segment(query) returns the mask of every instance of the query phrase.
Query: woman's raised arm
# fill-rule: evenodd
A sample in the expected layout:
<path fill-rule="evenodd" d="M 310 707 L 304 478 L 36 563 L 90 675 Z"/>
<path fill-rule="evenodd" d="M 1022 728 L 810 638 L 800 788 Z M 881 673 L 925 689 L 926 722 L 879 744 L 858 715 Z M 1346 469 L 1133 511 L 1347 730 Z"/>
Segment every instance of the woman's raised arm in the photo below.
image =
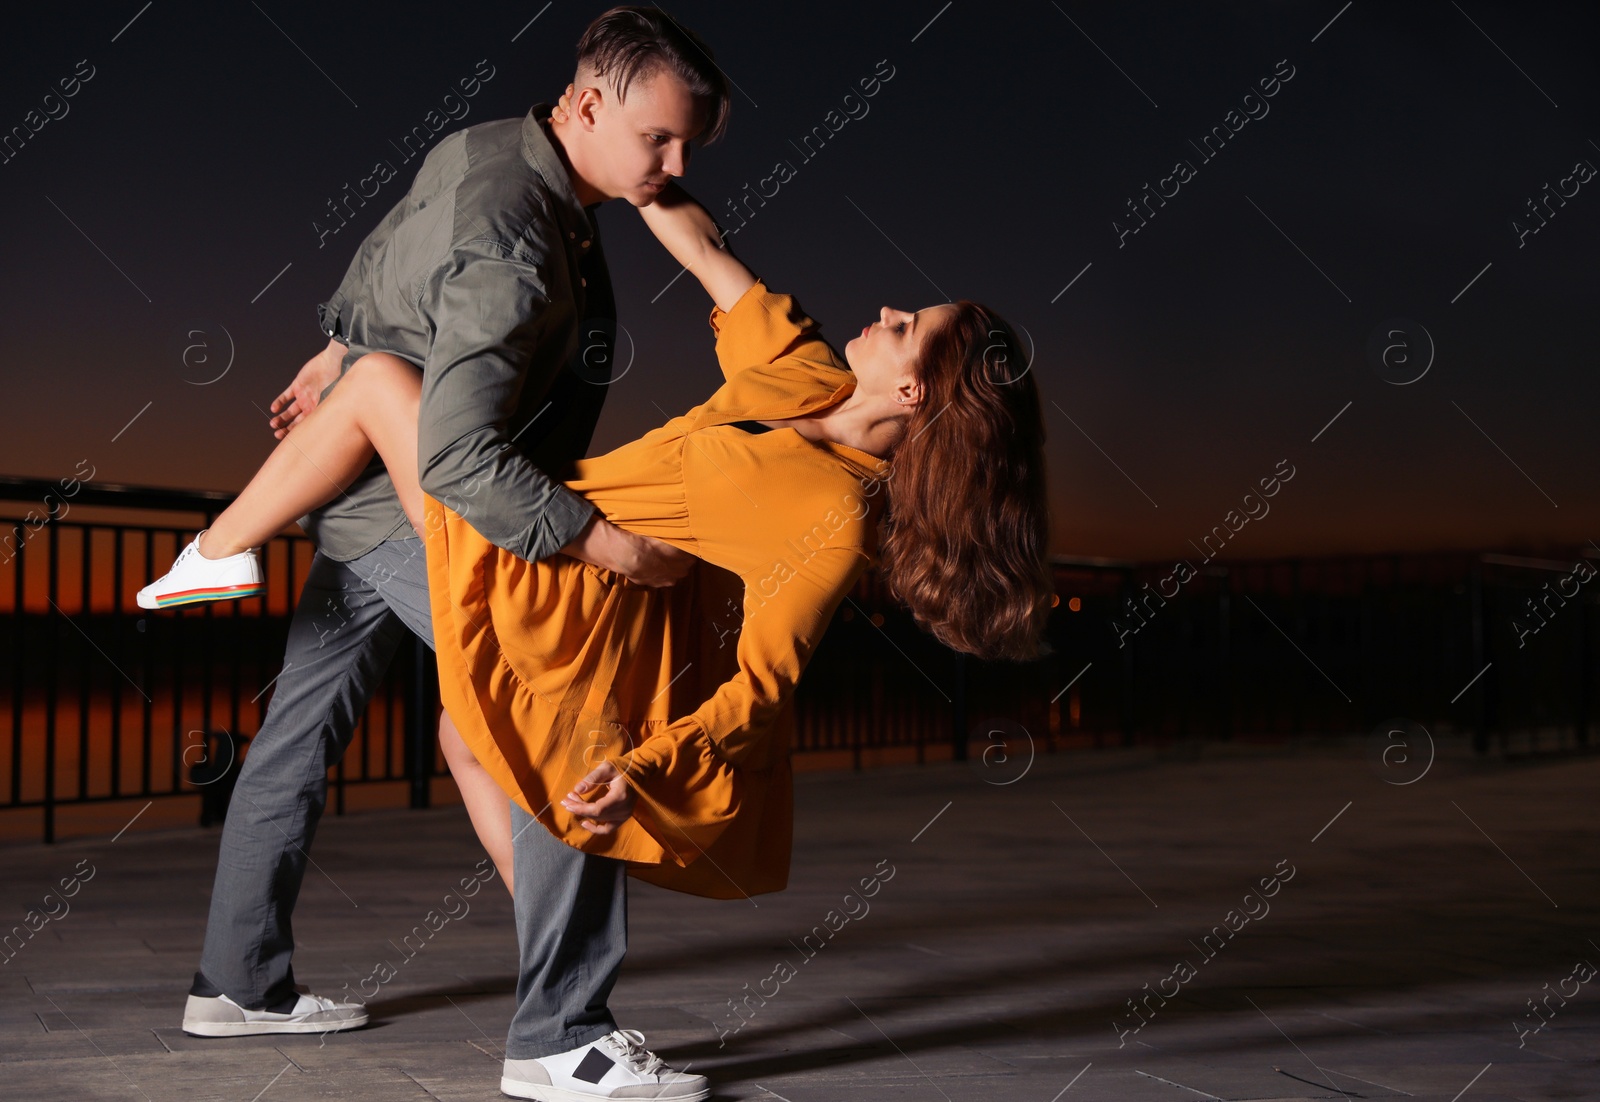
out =
<path fill-rule="evenodd" d="M 756 281 L 754 274 L 729 251 L 713 219 L 705 209 L 674 182 L 669 182 L 654 203 L 647 207 L 637 208 L 643 220 L 670 254 L 686 269 L 696 276 L 718 307 L 730 311 L 741 297 Z"/>

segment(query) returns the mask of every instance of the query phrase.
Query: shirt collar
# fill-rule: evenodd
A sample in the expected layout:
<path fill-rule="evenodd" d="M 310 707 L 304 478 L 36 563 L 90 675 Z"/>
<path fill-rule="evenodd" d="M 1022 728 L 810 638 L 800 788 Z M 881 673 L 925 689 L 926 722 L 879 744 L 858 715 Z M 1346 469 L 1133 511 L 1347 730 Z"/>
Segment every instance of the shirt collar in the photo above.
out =
<path fill-rule="evenodd" d="M 552 105 L 540 103 L 533 106 L 522 121 L 522 148 L 524 159 L 543 179 L 571 226 L 585 238 L 591 238 L 596 234 L 591 215 L 595 205 L 587 208 L 580 203 L 567 170 L 544 127 L 552 111 Z"/>

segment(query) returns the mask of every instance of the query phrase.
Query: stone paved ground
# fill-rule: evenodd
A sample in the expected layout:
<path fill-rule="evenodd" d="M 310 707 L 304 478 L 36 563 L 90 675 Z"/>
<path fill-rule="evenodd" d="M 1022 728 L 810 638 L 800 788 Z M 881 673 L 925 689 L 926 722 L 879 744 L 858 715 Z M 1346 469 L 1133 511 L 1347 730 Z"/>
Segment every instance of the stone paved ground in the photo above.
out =
<path fill-rule="evenodd" d="M 1595 800 L 1600 760 L 1490 766 L 1447 752 L 1418 783 L 1387 784 L 1355 741 L 1289 750 L 1207 749 L 1202 756 L 1123 751 L 1041 757 L 1025 776 L 950 763 L 800 777 L 795 871 L 790 891 L 749 901 L 710 902 L 634 885 L 630 958 L 612 1004 L 624 1025 L 645 1030 L 656 1049 L 713 1077 L 718 1099 L 858 1100 L 1124 1100 L 1396 1098 L 1469 1101 L 1600 1098 L 1600 985 L 1572 979 L 1579 960 L 1600 966 Z M 509 902 L 494 884 L 409 959 L 373 999 L 374 1026 L 344 1035 L 207 1041 L 184 1036 L 177 1023 L 202 934 L 216 834 L 189 828 L 0 850 L 0 915 L 10 927 L 76 868 L 94 875 L 0 970 L 0 1097 L 22 1099 L 493 1100 L 516 968 Z M 299 910 L 298 976 L 329 995 L 403 958 L 397 944 L 478 860 L 462 810 L 371 812 L 326 822 Z M 806 959 L 796 943 L 831 920 L 839 929 Z M 846 899 L 864 876 L 894 871 L 870 900 Z M 1563 988 L 1537 1030 L 1527 1002 Z M 1247 897 L 1265 876 L 1292 871 L 1269 898 Z M 738 1017 L 728 1002 L 753 990 L 769 994 Z M 1126 999 L 1148 997 L 1144 1018 L 1133 1018 Z"/>

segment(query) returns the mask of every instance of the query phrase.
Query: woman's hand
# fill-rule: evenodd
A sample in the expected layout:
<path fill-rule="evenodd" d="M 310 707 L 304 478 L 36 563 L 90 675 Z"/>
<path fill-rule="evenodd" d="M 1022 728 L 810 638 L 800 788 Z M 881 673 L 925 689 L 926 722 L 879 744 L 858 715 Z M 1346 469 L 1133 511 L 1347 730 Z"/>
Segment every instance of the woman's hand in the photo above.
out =
<path fill-rule="evenodd" d="M 570 119 L 571 98 L 575 92 L 575 85 L 569 84 L 561 96 L 552 111 L 551 118 L 552 122 L 559 122 L 564 123 Z"/>
<path fill-rule="evenodd" d="M 580 825 L 591 833 L 605 835 L 614 832 L 619 824 L 631 817 L 636 795 L 625 777 L 609 762 L 602 762 L 574 786 L 574 790 L 560 801 L 561 806 L 579 818 Z M 579 797 L 600 793 L 592 802 L 585 802 Z"/>

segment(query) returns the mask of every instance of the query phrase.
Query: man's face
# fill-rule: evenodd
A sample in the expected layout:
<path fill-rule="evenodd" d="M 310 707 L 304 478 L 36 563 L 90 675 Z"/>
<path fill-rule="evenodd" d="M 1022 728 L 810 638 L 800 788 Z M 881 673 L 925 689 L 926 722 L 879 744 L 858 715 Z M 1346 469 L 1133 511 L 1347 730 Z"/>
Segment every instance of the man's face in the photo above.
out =
<path fill-rule="evenodd" d="M 629 88 L 626 101 L 619 103 L 608 83 L 592 111 L 594 148 L 597 162 L 592 183 L 608 197 L 624 199 L 636 207 L 649 206 L 672 178 L 686 174 L 691 154 L 691 142 L 704 130 L 708 106 L 694 98 L 685 84 L 670 72 L 662 68 L 645 79 L 636 79 Z"/>

